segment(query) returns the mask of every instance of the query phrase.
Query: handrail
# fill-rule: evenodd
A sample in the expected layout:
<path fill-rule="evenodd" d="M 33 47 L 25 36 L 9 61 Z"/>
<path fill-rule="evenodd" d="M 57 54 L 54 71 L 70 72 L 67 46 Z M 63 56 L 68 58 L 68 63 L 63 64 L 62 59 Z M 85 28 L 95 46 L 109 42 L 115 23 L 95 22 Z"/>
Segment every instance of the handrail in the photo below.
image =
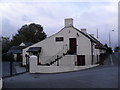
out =
<path fill-rule="evenodd" d="M 65 45 L 63 45 L 63 49 L 53 56 L 44 62 L 47 64 L 49 64 L 54 61 L 59 57 L 63 56 L 63 54 L 67 53 L 68 49 L 67 44 Z"/>
<path fill-rule="evenodd" d="M 58 56 L 54 61 L 50 62 L 50 65 L 54 64 L 56 62 L 62 58 L 63 58 L 63 55 L 64 57 L 67 53 L 68 52 L 64 53 L 63 54 L 62 56 Z M 58 63 L 57 65 L 59 66 Z"/>

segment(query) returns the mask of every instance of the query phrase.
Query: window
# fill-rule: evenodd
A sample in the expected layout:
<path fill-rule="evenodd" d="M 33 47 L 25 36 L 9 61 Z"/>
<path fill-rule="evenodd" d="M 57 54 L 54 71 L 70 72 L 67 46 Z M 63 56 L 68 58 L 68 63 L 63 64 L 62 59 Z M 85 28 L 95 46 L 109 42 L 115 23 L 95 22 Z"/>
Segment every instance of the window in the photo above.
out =
<path fill-rule="evenodd" d="M 58 42 L 59 41 L 64 41 L 64 38 L 62 37 L 56 37 L 56 41 Z"/>

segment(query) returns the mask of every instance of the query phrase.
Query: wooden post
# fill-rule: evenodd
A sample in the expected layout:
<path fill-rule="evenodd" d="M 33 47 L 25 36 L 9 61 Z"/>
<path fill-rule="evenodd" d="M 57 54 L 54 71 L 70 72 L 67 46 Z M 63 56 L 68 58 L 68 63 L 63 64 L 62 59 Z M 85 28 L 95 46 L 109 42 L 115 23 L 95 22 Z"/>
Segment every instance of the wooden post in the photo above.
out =
<path fill-rule="evenodd" d="M 10 60 L 10 76 L 12 76 L 12 68 L 13 64 L 12 60 Z"/>
<path fill-rule="evenodd" d="M 10 76 L 14 75 L 12 74 L 13 70 L 12 71 L 13 67 L 13 55 L 11 51 L 10 56 Z"/>

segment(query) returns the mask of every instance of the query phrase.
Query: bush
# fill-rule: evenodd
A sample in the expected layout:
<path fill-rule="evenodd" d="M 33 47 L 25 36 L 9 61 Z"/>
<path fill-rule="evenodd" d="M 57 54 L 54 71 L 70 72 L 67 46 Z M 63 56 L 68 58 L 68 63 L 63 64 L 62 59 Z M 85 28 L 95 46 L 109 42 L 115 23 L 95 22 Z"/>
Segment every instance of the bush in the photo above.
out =
<path fill-rule="evenodd" d="M 107 59 L 110 54 L 111 53 L 104 53 L 100 55 L 100 59 L 99 64 L 102 65 L 103 65 L 105 60 Z"/>

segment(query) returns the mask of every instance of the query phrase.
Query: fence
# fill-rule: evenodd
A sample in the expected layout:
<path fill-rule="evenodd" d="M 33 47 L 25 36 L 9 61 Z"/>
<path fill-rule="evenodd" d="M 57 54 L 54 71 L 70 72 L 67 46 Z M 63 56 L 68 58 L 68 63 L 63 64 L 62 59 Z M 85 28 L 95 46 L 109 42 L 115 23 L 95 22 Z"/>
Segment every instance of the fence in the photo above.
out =
<path fill-rule="evenodd" d="M 16 75 L 21 74 L 27 72 L 29 71 L 25 68 L 27 67 L 22 67 L 21 64 L 21 62 L 13 62 L 3 61 L 2 64 L 2 77 L 4 78 Z"/>
<path fill-rule="evenodd" d="M 25 67 L 23 67 L 20 61 L 15 61 L 12 57 L 12 55 L 9 56 L 9 55 L 5 57 L 9 58 L 9 60 L 5 61 L 6 60 L 2 60 L 2 77 L 4 78 L 16 75 L 24 73 L 29 71 L 29 67 L 27 67 L 28 65 Z"/>

